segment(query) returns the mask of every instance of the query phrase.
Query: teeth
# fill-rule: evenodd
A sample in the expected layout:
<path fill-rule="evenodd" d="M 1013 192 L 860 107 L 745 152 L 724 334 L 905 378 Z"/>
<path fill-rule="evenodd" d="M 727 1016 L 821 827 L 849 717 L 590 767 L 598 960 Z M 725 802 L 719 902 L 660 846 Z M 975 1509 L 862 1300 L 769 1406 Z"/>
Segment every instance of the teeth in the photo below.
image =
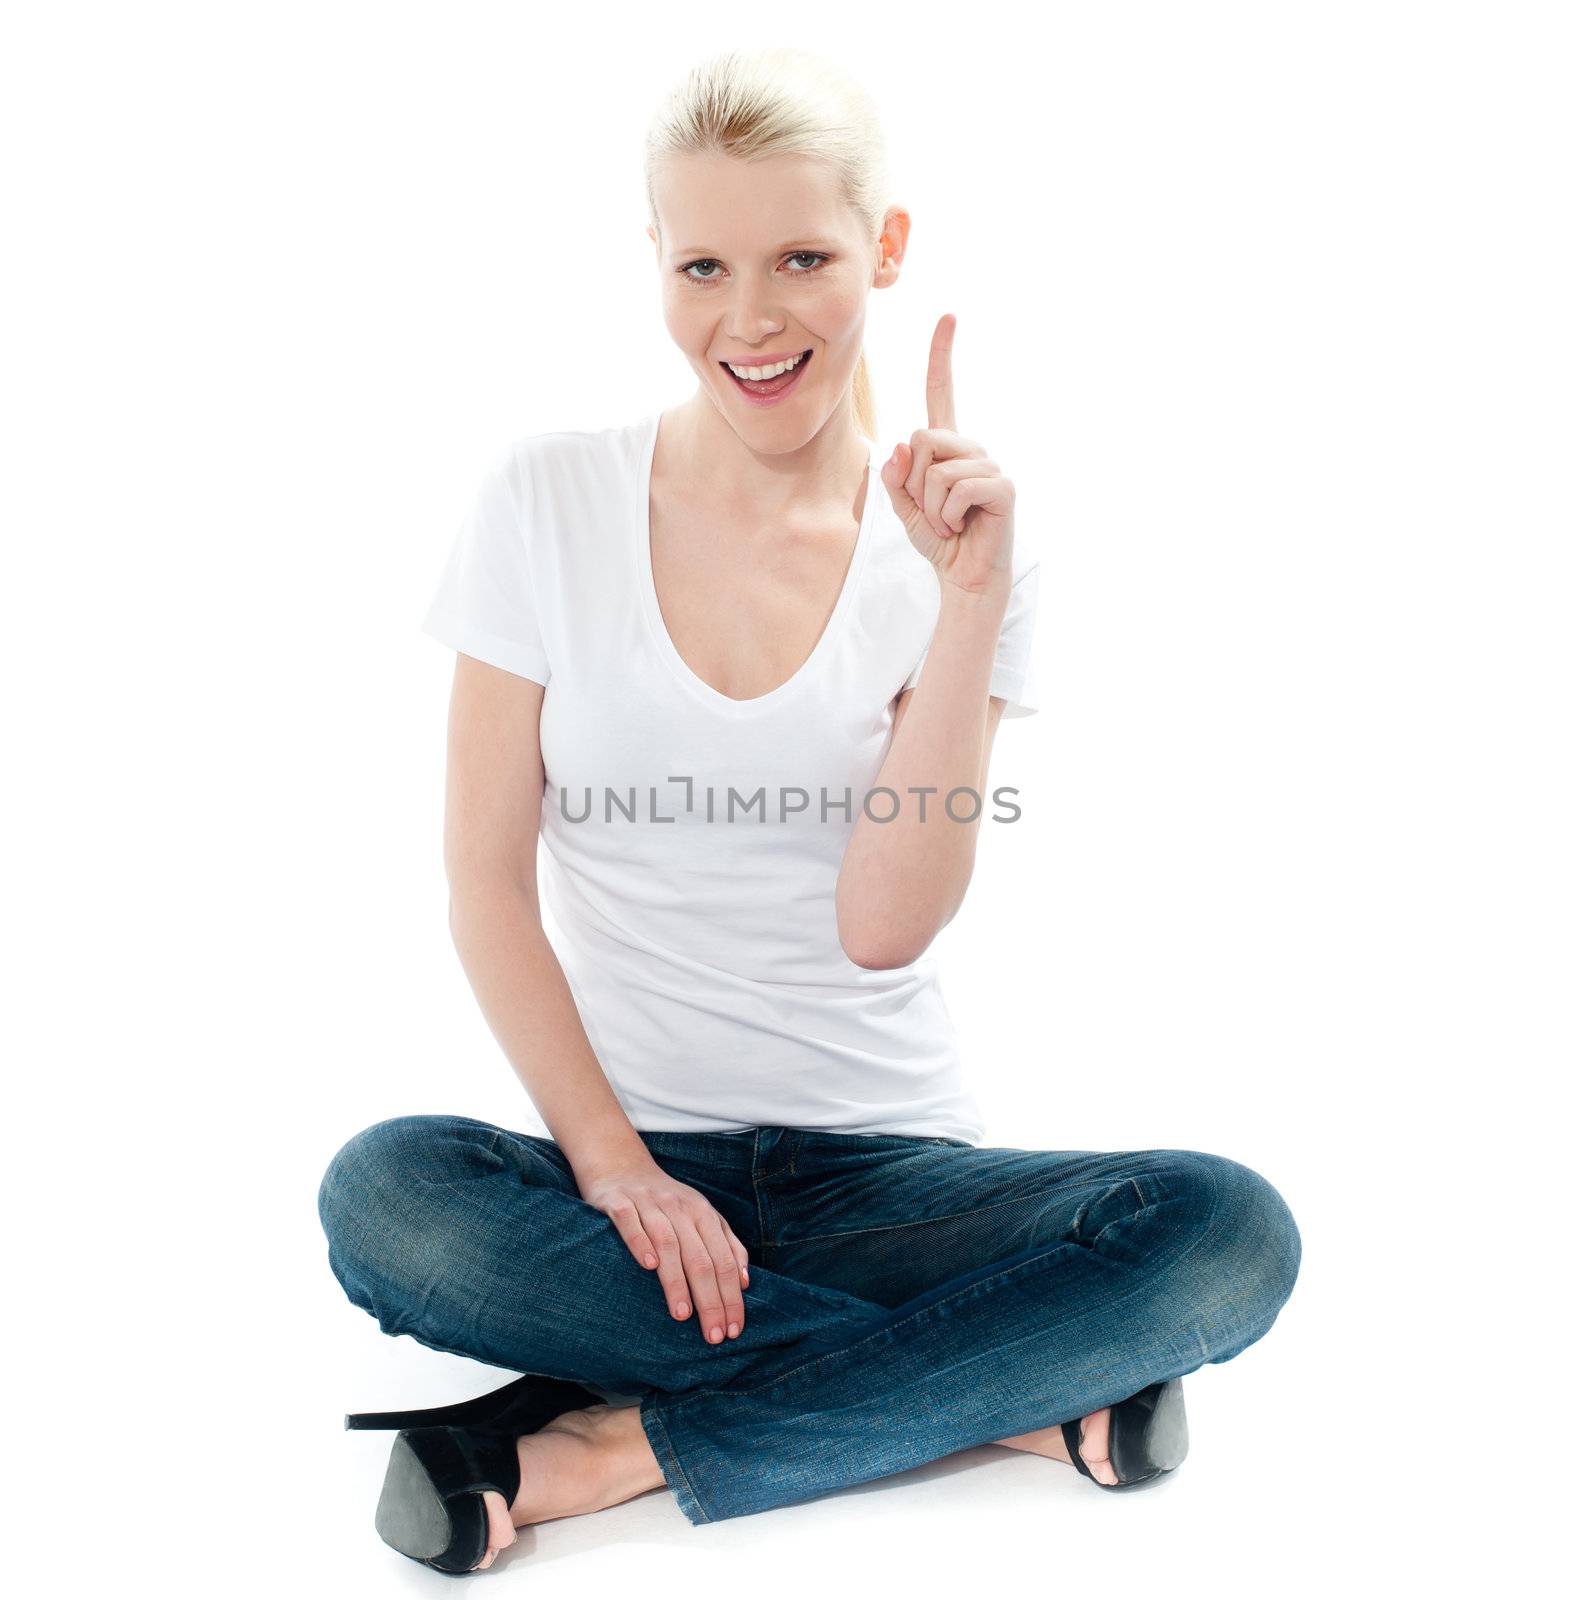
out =
<path fill-rule="evenodd" d="M 793 369 L 803 359 L 801 354 L 788 360 L 766 367 L 739 367 L 730 362 L 724 363 L 739 377 L 757 381 L 769 378 Z"/>

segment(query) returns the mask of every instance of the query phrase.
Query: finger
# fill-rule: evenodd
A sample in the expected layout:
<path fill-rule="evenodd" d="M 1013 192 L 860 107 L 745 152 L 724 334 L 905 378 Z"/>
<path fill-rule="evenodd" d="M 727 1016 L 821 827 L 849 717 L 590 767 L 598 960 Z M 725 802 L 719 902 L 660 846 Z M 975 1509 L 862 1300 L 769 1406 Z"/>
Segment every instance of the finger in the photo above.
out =
<path fill-rule="evenodd" d="M 745 1289 L 749 1286 L 749 1278 L 748 1269 L 749 1261 L 747 1249 L 728 1228 L 727 1232 L 730 1245 L 738 1262 L 741 1286 Z"/>
<path fill-rule="evenodd" d="M 924 515 L 933 527 L 943 536 L 962 531 L 959 522 L 952 523 L 945 515 L 957 482 L 969 476 L 977 476 L 983 464 L 977 458 L 961 458 L 932 463 L 923 483 L 922 503 Z"/>
<path fill-rule="evenodd" d="M 973 505 L 1003 500 L 1008 492 L 1005 480 L 991 462 L 974 458 L 942 463 L 930 471 L 925 487 L 924 511 L 931 522 L 944 533 L 963 532 L 965 514 Z"/>
<path fill-rule="evenodd" d="M 985 480 L 972 478 L 958 480 L 944 497 L 939 512 L 941 525 L 951 537 L 964 531 L 966 514 L 978 501 L 982 493 L 981 486 Z"/>
<path fill-rule="evenodd" d="M 911 437 L 908 446 L 909 464 L 904 483 L 905 490 L 910 499 L 921 508 L 926 498 L 926 481 L 930 467 L 936 457 L 936 443 L 926 430 L 917 430 Z"/>
<path fill-rule="evenodd" d="M 910 458 L 903 482 L 907 494 L 914 503 L 923 504 L 925 500 L 925 482 L 935 465 L 970 458 L 984 458 L 986 453 L 981 443 L 955 432 L 925 428 L 914 431 L 906 448 Z"/>
<path fill-rule="evenodd" d="M 722 1295 L 710 1251 L 688 1212 L 679 1210 L 670 1217 L 678 1233 L 686 1276 L 691 1291 L 700 1332 L 707 1343 L 718 1344 L 726 1337 Z"/>
<path fill-rule="evenodd" d="M 739 1268 L 723 1219 L 712 1208 L 696 1219 L 696 1225 L 704 1242 L 709 1250 L 721 1299 L 720 1312 L 723 1335 L 736 1338 L 741 1333 L 744 1317 Z"/>
<path fill-rule="evenodd" d="M 946 313 L 939 320 L 931 342 L 926 389 L 927 395 L 928 427 L 952 430 L 956 427 L 951 357 L 956 321 L 954 314 Z"/>
<path fill-rule="evenodd" d="M 655 1269 L 660 1261 L 652 1242 L 642 1227 L 638 1211 L 631 1198 L 621 1196 L 605 1206 L 605 1213 L 611 1220 L 636 1260 L 649 1269 Z"/>
<path fill-rule="evenodd" d="M 682 1251 L 677 1231 L 668 1215 L 652 1202 L 646 1202 L 645 1227 L 655 1246 L 658 1256 L 658 1273 L 671 1314 L 680 1320 L 689 1316 L 690 1296 L 683 1268 Z"/>
<path fill-rule="evenodd" d="M 907 451 L 906 459 L 910 464 L 910 447 L 898 442 L 894 447 L 891 456 L 881 469 L 881 477 L 886 486 L 892 505 L 903 524 L 907 524 L 914 504 L 906 487 L 907 469 L 903 464 L 903 450 Z"/>

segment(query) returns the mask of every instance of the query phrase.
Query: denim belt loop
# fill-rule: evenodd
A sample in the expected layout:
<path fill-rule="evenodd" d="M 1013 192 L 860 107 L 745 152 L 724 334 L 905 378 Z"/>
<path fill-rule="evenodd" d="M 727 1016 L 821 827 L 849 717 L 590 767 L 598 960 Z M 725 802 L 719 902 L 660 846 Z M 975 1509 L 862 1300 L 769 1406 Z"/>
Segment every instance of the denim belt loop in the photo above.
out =
<path fill-rule="evenodd" d="M 761 1126 L 756 1132 L 752 1177 L 756 1183 L 773 1180 L 792 1170 L 799 1149 L 805 1135 L 803 1130 L 780 1126 Z"/>

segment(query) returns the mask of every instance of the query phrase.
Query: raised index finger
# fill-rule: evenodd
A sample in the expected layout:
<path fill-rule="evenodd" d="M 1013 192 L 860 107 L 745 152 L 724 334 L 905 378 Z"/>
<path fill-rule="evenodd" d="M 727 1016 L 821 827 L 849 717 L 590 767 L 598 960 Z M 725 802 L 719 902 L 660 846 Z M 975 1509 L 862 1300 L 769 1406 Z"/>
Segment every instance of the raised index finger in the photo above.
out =
<path fill-rule="evenodd" d="M 931 344 L 927 381 L 928 427 L 955 431 L 956 425 L 951 364 L 951 353 L 956 320 L 952 313 L 942 315 L 936 327 Z"/>

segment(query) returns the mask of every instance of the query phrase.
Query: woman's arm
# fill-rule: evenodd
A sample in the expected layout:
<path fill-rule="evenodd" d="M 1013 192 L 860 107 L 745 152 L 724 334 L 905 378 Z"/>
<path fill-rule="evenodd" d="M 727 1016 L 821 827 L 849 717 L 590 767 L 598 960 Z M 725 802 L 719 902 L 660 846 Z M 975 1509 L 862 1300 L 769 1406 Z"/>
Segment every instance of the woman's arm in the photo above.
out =
<path fill-rule="evenodd" d="M 893 791 L 899 803 L 884 823 L 860 812 L 839 871 L 836 895 L 838 936 L 851 961 L 869 968 L 897 967 L 915 961 L 959 908 L 970 880 L 994 734 L 1006 701 L 987 694 L 1014 584 L 1014 486 L 976 440 L 957 433 L 951 355 L 956 319 L 948 312 L 939 319 L 932 337 L 925 393 L 929 425 L 895 446 L 879 475 L 914 547 L 937 571 L 941 596 L 938 620 L 910 709 L 898 705 L 892 741 L 877 782 Z M 953 821 L 947 800 L 969 821 Z"/>
<path fill-rule="evenodd" d="M 877 822 L 860 813 L 839 870 L 836 901 L 839 938 L 850 959 L 867 968 L 890 968 L 916 960 L 959 909 L 972 874 L 992 744 L 1005 701 L 987 694 L 992 665 L 1009 594 L 1008 589 L 975 596 L 946 592 L 920 681 L 898 698 L 892 741 L 876 783 L 894 791 L 901 804 L 891 821 Z M 981 799 L 958 793 L 951 803 L 961 818 L 979 812 L 971 821 L 953 821 L 944 802 L 948 793 L 972 788 Z M 884 816 L 895 804 L 882 795 L 871 809 Z"/>
<path fill-rule="evenodd" d="M 484 1016 L 567 1160 L 582 1199 L 607 1215 L 636 1260 L 659 1276 L 671 1315 L 682 1321 L 691 1315 L 714 1344 L 743 1328 L 748 1252 L 704 1194 L 666 1174 L 629 1121 L 589 1043 L 572 991 L 540 920 L 535 867 L 545 778 L 538 736 L 544 685 L 459 652 L 449 715 L 444 844 L 453 940 Z"/>
<path fill-rule="evenodd" d="M 651 1158 L 615 1095 L 589 1042 L 564 972 L 541 923 L 535 871 L 545 777 L 538 734 L 544 686 L 460 653 L 456 665 L 449 714 L 443 858 L 450 890 L 449 923 L 457 952 L 489 1026 L 571 1166 L 582 1190 L 605 1171 Z"/>

